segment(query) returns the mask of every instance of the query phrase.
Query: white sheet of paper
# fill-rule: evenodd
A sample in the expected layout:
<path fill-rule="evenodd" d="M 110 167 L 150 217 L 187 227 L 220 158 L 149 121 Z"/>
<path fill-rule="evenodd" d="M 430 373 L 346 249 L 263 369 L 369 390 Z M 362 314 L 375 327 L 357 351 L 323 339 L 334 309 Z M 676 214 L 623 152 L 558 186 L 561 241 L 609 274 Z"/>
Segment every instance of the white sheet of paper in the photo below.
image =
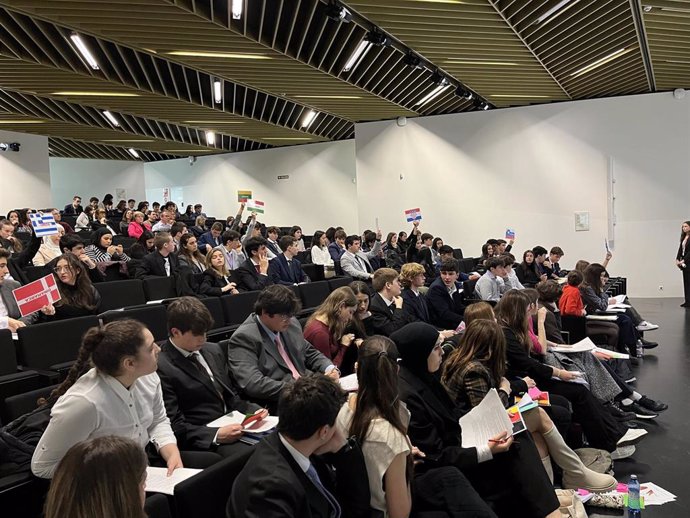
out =
<path fill-rule="evenodd" d="M 245 414 L 238 411 L 233 411 L 207 424 L 208 427 L 219 428 L 231 424 L 239 424 L 245 419 Z M 277 416 L 269 416 L 258 423 L 244 429 L 252 433 L 262 433 L 270 431 L 277 426 L 279 420 Z"/>
<path fill-rule="evenodd" d="M 598 347 L 594 347 L 591 352 L 593 353 L 598 352 L 606 355 L 612 358 L 623 359 L 628 359 L 630 358 L 629 354 L 622 353 L 620 352 Z"/>
<path fill-rule="evenodd" d="M 570 345 L 564 345 L 556 347 L 552 347 L 551 351 L 555 352 L 566 353 L 577 353 L 589 351 L 594 349 L 595 345 L 588 336 L 582 340 L 574 344 Z"/>
<path fill-rule="evenodd" d="M 339 378 L 339 382 L 342 389 L 348 392 L 353 392 L 358 390 L 358 383 L 356 373 L 354 373 L 349 375 Z"/>
<path fill-rule="evenodd" d="M 597 315 L 587 315 L 586 318 L 588 320 L 612 321 L 614 322 L 618 319 L 616 315 L 607 315 L 599 314 Z"/>
<path fill-rule="evenodd" d="M 616 299 L 617 304 L 623 304 L 627 296 L 628 295 L 622 294 L 618 295 L 617 294 L 614 298 Z"/>
<path fill-rule="evenodd" d="M 649 482 L 640 483 L 640 495 L 644 497 L 645 506 L 654 505 L 661 505 L 665 503 L 671 502 L 676 500 L 676 496 L 668 491 L 653 483 Z"/>
<path fill-rule="evenodd" d="M 489 439 L 504 432 L 511 436 L 513 427 L 506 411 L 495 389 L 491 389 L 487 394 L 480 404 L 475 407 L 467 414 L 460 418 L 459 423 L 462 429 L 462 447 L 467 448 L 487 445 Z"/>
<path fill-rule="evenodd" d="M 167 476 L 167 468 L 149 467 L 147 467 L 147 474 L 145 488 L 145 492 L 156 492 L 169 495 L 173 495 L 175 485 L 197 474 L 202 471 L 201 469 L 181 468 L 175 469 L 170 477 Z"/>

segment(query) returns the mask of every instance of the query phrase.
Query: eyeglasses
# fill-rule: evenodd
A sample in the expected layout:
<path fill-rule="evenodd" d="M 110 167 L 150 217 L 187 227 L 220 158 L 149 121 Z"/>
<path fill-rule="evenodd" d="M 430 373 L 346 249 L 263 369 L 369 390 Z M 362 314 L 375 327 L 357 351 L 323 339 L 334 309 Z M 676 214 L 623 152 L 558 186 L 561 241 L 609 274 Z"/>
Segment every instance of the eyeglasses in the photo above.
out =
<path fill-rule="evenodd" d="M 276 316 L 282 320 L 283 321 L 289 321 L 294 316 L 291 314 L 277 314 Z"/>
<path fill-rule="evenodd" d="M 54 271 L 54 272 L 59 274 L 59 273 L 64 271 L 67 272 L 71 272 L 72 270 L 73 269 L 69 266 L 57 266 L 53 269 Z"/>

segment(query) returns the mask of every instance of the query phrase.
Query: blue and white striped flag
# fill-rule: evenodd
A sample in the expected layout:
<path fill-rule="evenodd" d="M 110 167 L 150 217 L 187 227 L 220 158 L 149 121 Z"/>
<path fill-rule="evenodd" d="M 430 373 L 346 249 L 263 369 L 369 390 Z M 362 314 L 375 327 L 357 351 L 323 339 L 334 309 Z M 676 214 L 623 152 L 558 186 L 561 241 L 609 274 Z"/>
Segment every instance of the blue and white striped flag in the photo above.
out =
<path fill-rule="evenodd" d="M 31 213 L 29 216 L 36 235 L 38 237 L 53 235 L 58 233 L 58 226 L 52 214 L 47 214 Z"/>

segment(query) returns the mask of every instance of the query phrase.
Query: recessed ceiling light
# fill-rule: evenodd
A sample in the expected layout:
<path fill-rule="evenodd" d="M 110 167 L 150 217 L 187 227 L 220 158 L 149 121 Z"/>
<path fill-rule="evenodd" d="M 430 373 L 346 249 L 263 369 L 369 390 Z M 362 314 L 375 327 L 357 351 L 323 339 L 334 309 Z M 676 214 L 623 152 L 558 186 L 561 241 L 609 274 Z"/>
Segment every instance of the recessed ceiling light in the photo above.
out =
<path fill-rule="evenodd" d="M 313 122 L 317 115 L 317 112 L 313 110 L 309 110 L 305 115 L 301 123 L 301 127 L 303 128 L 307 128 Z"/>
<path fill-rule="evenodd" d="M 206 139 L 207 145 L 211 146 L 215 146 L 216 142 L 216 136 L 215 132 L 211 131 L 206 131 L 205 135 Z"/>
<path fill-rule="evenodd" d="M 215 52 L 195 51 L 171 51 L 166 54 L 174 56 L 199 57 L 232 59 L 267 60 L 272 59 L 272 57 L 261 54 L 241 53 Z"/>
<path fill-rule="evenodd" d="M 597 60 L 592 63 L 581 68 L 571 74 L 571 77 L 577 77 L 584 74 L 589 72 L 633 50 L 635 48 L 633 47 L 627 49 L 623 48 L 609 54 Z"/>
<path fill-rule="evenodd" d="M 477 60 L 469 58 L 461 59 L 451 59 L 444 60 L 445 63 L 450 64 L 472 65 L 491 66 L 519 66 L 519 63 L 511 62 L 493 61 L 481 60 Z"/>
<path fill-rule="evenodd" d="M 103 139 L 105 140 L 101 140 L 101 142 L 118 142 L 122 143 L 141 142 L 155 142 L 155 140 L 151 139 Z"/>
<path fill-rule="evenodd" d="M 287 141 L 297 141 L 312 140 L 312 138 L 310 137 L 265 137 L 258 139 L 261 140 L 268 140 Z"/>
<path fill-rule="evenodd" d="M 45 122 L 46 121 L 40 120 L 30 120 L 26 119 L 22 120 L 20 119 L 16 120 L 8 119 L 3 119 L 5 120 L 0 120 L 0 124 L 13 124 L 11 125 L 18 124 L 41 124 Z"/>
<path fill-rule="evenodd" d="M 140 156 L 138 152 L 134 149 L 133 148 L 129 148 L 127 151 L 135 158 L 140 158 Z"/>
<path fill-rule="evenodd" d="M 95 58 L 86 45 L 80 35 L 76 33 L 72 33 L 70 36 L 71 40 L 81 56 L 93 70 L 99 70 L 99 66 Z"/>
<path fill-rule="evenodd" d="M 565 12 L 577 3 L 580 0 L 563 0 L 557 4 L 553 7 L 547 11 L 538 18 L 535 23 L 539 23 L 544 25 L 557 17 Z"/>
<path fill-rule="evenodd" d="M 52 93 L 49 95 L 70 96 L 83 96 L 106 97 L 138 97 L 140 94 L 125 92 L 106 92 L 84 91 L 57 91 Z"/>
<path fill-rule="evenodd" d="M 294 96 L 294 98 L 307 99 L 362 99 L 362 96 L 339 95 L 300 95 L 298 96 Z"/>
<path fill-rule="evenodd" d="M 103 116 L 114 126 L 119 128 L 120 124 L 116 117 L 110 112 L 110 111 L 106 110 L 102 112 Z"/>

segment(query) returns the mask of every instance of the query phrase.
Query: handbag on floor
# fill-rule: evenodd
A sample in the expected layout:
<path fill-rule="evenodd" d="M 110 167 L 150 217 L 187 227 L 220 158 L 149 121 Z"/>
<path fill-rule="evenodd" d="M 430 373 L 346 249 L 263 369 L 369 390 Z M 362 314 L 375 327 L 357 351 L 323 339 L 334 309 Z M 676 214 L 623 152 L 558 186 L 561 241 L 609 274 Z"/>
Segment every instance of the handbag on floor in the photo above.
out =
<path fill-rule="evenodd" d="M 587 514 L 581 500 L 576 495 L 575 491 L 571 489 L 563 490 L 565 489 L 555 489 L 559 502 L 559 511 L 563 517 L 572 518 L 587 518 Z"/>
<path fill-rule="evenodd" d="M 579 448 L 574 451 L 578 455 L 585 466 L 593 471 L 603 474 L 608 474 L 613 475 L 613 461 L 610 453 L 604 450 L 593 448 Z"/>

